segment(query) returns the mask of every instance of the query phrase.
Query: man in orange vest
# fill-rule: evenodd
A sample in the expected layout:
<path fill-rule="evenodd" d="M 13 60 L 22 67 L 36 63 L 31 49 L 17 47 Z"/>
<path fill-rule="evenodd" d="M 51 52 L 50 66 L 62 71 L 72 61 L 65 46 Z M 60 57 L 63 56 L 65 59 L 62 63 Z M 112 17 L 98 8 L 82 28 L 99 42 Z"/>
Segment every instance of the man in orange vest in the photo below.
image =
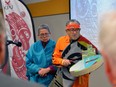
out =
<path fill-rule="evenodd" d="M 94 48 L 96 49 L 96 54 L 97 52 L 97 50 L 95 46 L 88 40 L 80 34 L 80 29 L 81 31 L 80 24 L 77 20 L 71 19 L 73 20 L 69 20 L 66 24 L 66 30 L 65 30 L 67 34 L 66 36 L 63 36 L 58 39 L 53 55 L 53 60 L 52 60 L 54 65 L 59 66 L 61 67 L 63 80 L 63 87 L 88 87 L 89 75 L 90 74 L 86 74 L 79 77 L 75 77 L 70 74 L 69 71 L 69 67 L 72 63 L 73 60 L 70 58 L 66 58 L 65 54 L 69 54 L 69 52 L 67 52 L 71 49 L 70 45 L 74 42 L 77 41 L 78 44 L 76 44 L 78 45 L 73 48 L 76 48 L 77 46 L 76 52 L 75 54 L 74 52 L 74 55 L 71 55 L 73 58 L 74 56 L 75 55 L 77 56 L 77 60 L 76 58 L 77 61 L 82 59 L 82 50 L 87 50 L 87 46 L 90 45 Z M 65 49 L 67 48 L 68 50 Z"/>

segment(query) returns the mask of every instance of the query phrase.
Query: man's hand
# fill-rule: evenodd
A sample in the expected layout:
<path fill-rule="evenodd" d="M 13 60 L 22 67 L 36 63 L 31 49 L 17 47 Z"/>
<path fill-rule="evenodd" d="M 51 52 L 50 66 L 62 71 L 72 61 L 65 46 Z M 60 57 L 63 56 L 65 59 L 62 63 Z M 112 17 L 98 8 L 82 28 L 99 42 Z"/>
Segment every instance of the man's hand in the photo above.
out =
<path fill-rule="evenodd" d="M 66 59 L 64 59 L 63 58 L 62 63 L 63 66 L 67 66 L 71 64 L 70 60 Z"/>
<path fill-rule="evenodd" d="M 39 75 L 43 77 L 44 76 L 46 76 L 49 71 L 50 73 L 50 68 L 49 67 L 47 68 L 41 68 L 38 72 Z"/>

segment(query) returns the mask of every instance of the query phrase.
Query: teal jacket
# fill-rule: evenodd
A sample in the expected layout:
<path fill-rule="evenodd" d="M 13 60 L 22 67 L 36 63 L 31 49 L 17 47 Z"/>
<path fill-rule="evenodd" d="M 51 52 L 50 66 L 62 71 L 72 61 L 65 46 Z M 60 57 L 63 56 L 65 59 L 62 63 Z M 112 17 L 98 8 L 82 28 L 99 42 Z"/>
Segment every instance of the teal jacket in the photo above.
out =
<path fill-rule="evenodd" d="M 26 55 L 26 65 L 27 71 L 26 75 L 30 81 L 31 81 L 43 84 L 47 87 L 48 87 L 48 86 L 52 80 L 54 76 L 54 73 L 48 73 L 47 76 L 43 77 L 41 77 L 38 73 L 38 71 L 42 68 L 46 68 L 50 66 L 52 66 L 54 70 L 58 69 L 56 67 L 52 65 L 52 56 L 55 46 L 56 42 L 55 44 L 55 41 L 51 40 L 50 39 L 46 46 L 44 49 L 40 40 L 38 41 L 33 44 L 32 45 L 28 51 Z"/>

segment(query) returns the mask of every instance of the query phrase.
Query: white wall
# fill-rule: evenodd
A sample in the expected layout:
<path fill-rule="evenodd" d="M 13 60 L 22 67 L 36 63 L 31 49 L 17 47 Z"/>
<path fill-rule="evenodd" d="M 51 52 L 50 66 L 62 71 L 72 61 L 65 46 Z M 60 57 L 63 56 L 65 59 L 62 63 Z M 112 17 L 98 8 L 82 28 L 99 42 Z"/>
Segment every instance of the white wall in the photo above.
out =
<path fill-rule="evenodd" d="M 111 87 L 111 86 L 107 78 L 104 68 L 103 64 L 101 67 L 94 71 L 90 74 L 90 78 L 89 87 Z"/>
<path fill-rule="evenodd" d="M 38 39 L 37 36 L 38 30 L 38 26 L 41 24 L 48 24 L 50 28 L 50 30 L 52 34 L 51 35 L 53 39 L 57 41 L 57 39 L 61 36 L 66 34 L 65 31 L 65 24 L 69 19 L 69 15 L 67 14 L 63 14 L 65 15 L 55 15 L 51 16 L 39 17 L 33 18 L 34 20 L 35 29 L 36 35 L 36 39 Z"/>
<path fill-rule="evenodd" d="M 65 24 L 69 19 L 69 14 L 64 14 L 60 15 L 54 15 L 50 16 L 40 17 L 33 18 L 34 20 L 35 27 L 36 37 L 37 40 L 37 27 L 41 24 L 45 23 L 48 24 L 51 29 L 50 29 L 52 33 L 52 38 L 57 41 L 58 37 L 59 37 L 66 34 L 65 31 Z M 105 74 L 103 64 L 100 68 L 90 74 L 90 76 L 89 87 L 111 87 L 109 83 Z"/>

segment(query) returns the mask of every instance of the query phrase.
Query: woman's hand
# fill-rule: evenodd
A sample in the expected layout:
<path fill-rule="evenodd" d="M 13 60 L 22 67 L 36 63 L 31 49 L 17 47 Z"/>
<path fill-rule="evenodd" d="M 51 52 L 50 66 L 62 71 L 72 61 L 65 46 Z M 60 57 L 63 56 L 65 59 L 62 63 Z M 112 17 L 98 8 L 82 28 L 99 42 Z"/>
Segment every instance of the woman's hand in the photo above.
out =
<path fill-rule="evenodd" d="M 41 68 L 38 72 L 39 75 L 43 77 L 47 75 L 47 73 L 51 72 L 50 71 L 50 68 L 49 67 L 47 68 Z"/>

